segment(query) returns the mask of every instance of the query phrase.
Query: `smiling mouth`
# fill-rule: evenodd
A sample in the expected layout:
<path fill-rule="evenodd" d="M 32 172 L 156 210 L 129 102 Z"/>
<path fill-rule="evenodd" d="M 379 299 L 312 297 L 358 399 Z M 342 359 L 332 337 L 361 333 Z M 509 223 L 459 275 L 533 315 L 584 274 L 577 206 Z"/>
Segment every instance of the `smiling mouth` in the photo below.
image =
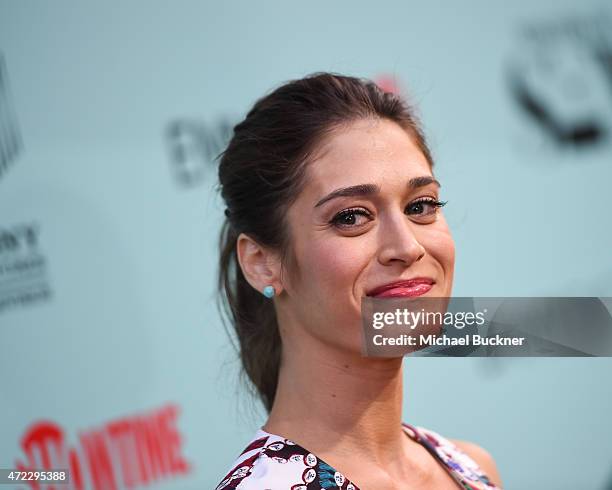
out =
<path fill-rule="evenodd" d="M 413 297 L 420 296 L 430 291 L 435 284 L 435 280 L 428 278 L 417 278 L 414 279 L 392 283 L 376 288 L 369 293 L 368 296 L 378 298 L 390 298 Z"/>
<path fill-rule="evenodd" d="M 374 296 L 374 297 L 379 298 L 410 297 L 420 296 L 430 291 L 434 284 L 419 284 L 411 287 L 398 287 L 386 290 Z"/>

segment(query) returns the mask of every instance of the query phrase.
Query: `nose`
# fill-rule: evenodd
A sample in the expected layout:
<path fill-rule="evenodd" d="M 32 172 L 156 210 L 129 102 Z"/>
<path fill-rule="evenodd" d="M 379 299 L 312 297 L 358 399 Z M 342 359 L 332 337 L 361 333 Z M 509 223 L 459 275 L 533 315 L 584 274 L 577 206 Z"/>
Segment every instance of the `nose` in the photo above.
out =
<path fill-rule="evenodd" d="M 379 249 L 378 258 L 379 263 L 383 265 L 391 265 L 396 262 L 404 263 L 406 267 L 421 260 L 425 254 L 425 249 L 422 244 L 418 241 L 414 228 L 420 225 L 411 223 L 406 215 L 402 213 L 401 215 L 395 216 L 389 216 L 380 227 L 379 235 L 381 242 Z"/>

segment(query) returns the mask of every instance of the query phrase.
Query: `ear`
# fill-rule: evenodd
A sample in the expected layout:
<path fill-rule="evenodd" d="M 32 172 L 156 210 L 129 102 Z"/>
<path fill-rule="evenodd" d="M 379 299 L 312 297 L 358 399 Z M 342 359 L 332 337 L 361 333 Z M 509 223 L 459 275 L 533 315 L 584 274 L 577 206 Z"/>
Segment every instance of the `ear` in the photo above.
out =
<path fill-rule="evenodd" d="M 279 294 L 282 288 L 280 280 L 280 260 L 277 254 L 262 246 L 243 232 L 237 237 L 237 256 L 239 264 L 247 281 L 252 286 L 261 293 L 266 286 L 271 285 L 275 288 L 276 294 Z"/>

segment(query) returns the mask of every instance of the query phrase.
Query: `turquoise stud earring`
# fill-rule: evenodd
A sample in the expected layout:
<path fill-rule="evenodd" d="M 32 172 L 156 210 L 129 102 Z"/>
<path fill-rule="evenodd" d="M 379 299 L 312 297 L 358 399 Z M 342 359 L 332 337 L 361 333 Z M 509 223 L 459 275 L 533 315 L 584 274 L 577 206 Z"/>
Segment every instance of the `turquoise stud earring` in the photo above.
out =
<path fill-rule="evenodd" d="M 268 298 L 272 298 L 275 294 L 275 290 L 273 286 L 271 285 L 267 285 L 269 286 L 264 287 L 263 292 L 264 296 L 265 296 Z"/>

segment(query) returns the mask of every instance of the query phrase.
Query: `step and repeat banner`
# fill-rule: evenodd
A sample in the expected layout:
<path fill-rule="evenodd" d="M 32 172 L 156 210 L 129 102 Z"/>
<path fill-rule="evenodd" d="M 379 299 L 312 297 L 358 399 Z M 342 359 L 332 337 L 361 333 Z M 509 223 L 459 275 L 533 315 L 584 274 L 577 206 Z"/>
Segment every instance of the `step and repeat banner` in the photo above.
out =
<path fill-rule="evenodd" d="M 476 297 L 612 297 L 612 223 L 609 187 L 612 182 L 612 9 L 603 2 L 376 2 L 127 2 L 0 0 L 0 469 L 70 469 L 69 488 L 79 489 L 205 489 L 216 485 L 266 416 L 239 378 L 240 367 L 216 308 L 217 240 L 225 209 L 218 194 L 215 156 L 224 149 L 236 125 L 258 97 L 284 82 L 320 70 L 368 78 L 407 97 L 417 106 L 433 151 L 448 220 L 457 248 L 454 295 Z M 493 454 L 507 489 L 612 489 L 612 358 L 405 358 L 404 419 L 450 437 L 474 441 Z M 12 488 L 52 488 L 47 485 L 14 484 Z"/>

